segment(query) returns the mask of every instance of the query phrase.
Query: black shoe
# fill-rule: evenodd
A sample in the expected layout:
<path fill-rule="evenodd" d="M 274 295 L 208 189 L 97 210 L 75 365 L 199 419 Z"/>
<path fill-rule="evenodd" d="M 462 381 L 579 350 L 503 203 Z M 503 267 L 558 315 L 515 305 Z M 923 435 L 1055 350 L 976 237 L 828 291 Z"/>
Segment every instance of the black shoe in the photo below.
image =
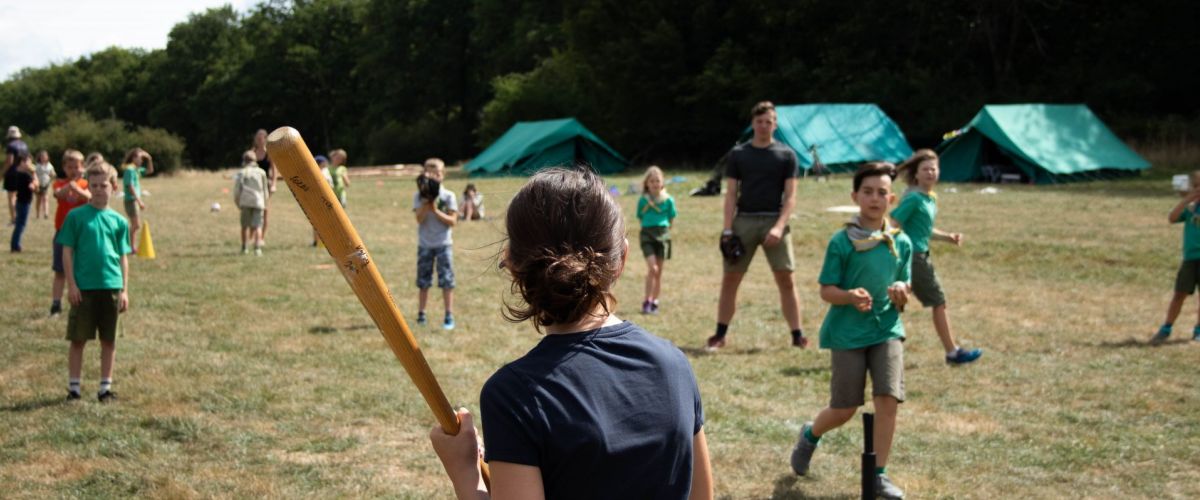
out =
<path fill-rule="evenodd" d="M 70 402 L 71 401 L 81 400 L 81 395 L 79 392 L 73 391 L 68 391 L 68 395 L 66 397 L 66 401 Z"/>
<path fill-rule="evenodd" d="M 50 318 L 58 315 L 61 314 L 62 309 L 61 308 L 61 304 L 52 304 L 49 314 Z"/>
<path fill-rule="evenodd" d="M 117 397 L 115 393 L 111 391 L 105 391 L 98 394 L 98 401 L 102 403 L 113 403 L 117 401 Z"/>

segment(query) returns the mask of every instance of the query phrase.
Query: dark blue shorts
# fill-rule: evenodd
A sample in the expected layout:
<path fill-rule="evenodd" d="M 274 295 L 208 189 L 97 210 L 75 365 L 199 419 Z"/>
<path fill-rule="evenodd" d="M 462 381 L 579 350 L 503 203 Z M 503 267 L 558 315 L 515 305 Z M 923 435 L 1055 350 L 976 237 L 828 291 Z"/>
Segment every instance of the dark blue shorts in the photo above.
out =
<path fill-rule="evenodd" d="M 56 230 L 52 244 L 53 248 L 52 266 L 52 270 L 57 273 L 65 273 L 65 269 L 63 263 L 63 246 L 57 242 L 57 237 L 58 233 Z"/>
<path fill-rule="evenodd" d="M 451 289 L 455 288 L 455 282 L 452 262 L 453 254 L 451 245 L 430 248 L 418 247 L 417 274 L 416 286 L 421 289 L 426 289 L 432 286 L 433 271 L 436 264 L 438 279 L 438 288 Z"/>

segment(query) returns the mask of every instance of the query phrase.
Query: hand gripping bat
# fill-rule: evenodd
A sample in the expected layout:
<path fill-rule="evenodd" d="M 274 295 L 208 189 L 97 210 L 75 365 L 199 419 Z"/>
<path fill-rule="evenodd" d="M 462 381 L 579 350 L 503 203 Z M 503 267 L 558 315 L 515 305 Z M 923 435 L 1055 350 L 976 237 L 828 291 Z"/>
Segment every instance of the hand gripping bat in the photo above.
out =
<path fill-rule="evenodd" d="M 387 287 L 360 237 L 348 218 L 331 188 L 325 181 L 311 153 L 297 130 L 290 127 L 282 127 L 269 134 L 267 141 L 268 153 L 308 219 L 314 227 L 336 265 L 423 397 L 444 431 L 449 434 L 457 434 L 460 429 L 460 422 L 432 372 L 403 316 L 395 304 Z M 487 465 L 481 461 L 480 465 L 485 481 L 490 483 Z"/>

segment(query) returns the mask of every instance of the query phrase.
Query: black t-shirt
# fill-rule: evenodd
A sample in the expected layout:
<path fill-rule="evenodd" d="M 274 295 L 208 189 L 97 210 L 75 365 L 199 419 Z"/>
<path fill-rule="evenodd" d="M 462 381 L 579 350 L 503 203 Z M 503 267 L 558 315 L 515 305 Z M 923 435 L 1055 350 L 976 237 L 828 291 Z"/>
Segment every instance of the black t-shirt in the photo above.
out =
<path fill-rule="evenodd" d="M 585 332 L 547 336 L 525 356 L 501 368 L 486 382 L 481 395 L 481 414 L 487 460 L 535 466 L 540 469 L 547 498 L 687 499 L 692 482 L 693 436 L 702 429 L 704 417 L 698 388 L 688 360 L 677 347 L 629 322 Z"/>
<path fill-rule="evenodd" d="M 754 147 L 750 142 L 737 145 L 730 152 L 727 165 L 726 177 L 740 180 L 737 207 L 738 214 L 761 213 L 780 213 L 782 206 L 785 180 L 799 176 L 798 162 L 795 152 L 788 146 L 778 141 L 773 141 L 770 146 L 763 148 Z"/>
<path fill-rule="evenodd" d="M 5 150 L 6 157 L 10 155 L 14 158 L 9 170 L 5 170 L 3 188 L 7 191 L 16 191 L 20 189 L 16 182 L 15 176 L 14 176 L 16 168 L 22 161 L 26 157 L 30 154 L 26 143 L 19 139 L 15 139 L 7 143 Z"/>
<path fill-rule="evenodd" d="M 17 194 L 16 201 L 19 203 L 31 203 L 33 196 L 33 191 L 28 187 L 33 181 L 33 175 L 14 166 L 12 169 L 13 172 L 11 176 L 13 179 L 15 189 L 13 189 Z"/>

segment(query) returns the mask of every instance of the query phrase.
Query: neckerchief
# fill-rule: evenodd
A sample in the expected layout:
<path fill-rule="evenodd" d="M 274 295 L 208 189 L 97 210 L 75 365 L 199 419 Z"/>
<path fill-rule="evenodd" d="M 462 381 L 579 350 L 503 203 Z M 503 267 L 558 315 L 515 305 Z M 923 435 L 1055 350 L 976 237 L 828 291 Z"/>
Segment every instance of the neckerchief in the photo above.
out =
<path fill-rule="evenodd" d="M 845 224 L 846 231 L 856 251 L 863 252 L 868 251 L 878 246 L 881 242 L 886 243 L 889 250 L 893 255 L 899 257 L 895 247 L 895 235 L 900 234 L 900 229 L 891 226 L 890 222 L 885 217 L 883 230 L 870 230 L 862 227 L 860 223 L 860 219 L 857 214 L 850 221 Z"/>

